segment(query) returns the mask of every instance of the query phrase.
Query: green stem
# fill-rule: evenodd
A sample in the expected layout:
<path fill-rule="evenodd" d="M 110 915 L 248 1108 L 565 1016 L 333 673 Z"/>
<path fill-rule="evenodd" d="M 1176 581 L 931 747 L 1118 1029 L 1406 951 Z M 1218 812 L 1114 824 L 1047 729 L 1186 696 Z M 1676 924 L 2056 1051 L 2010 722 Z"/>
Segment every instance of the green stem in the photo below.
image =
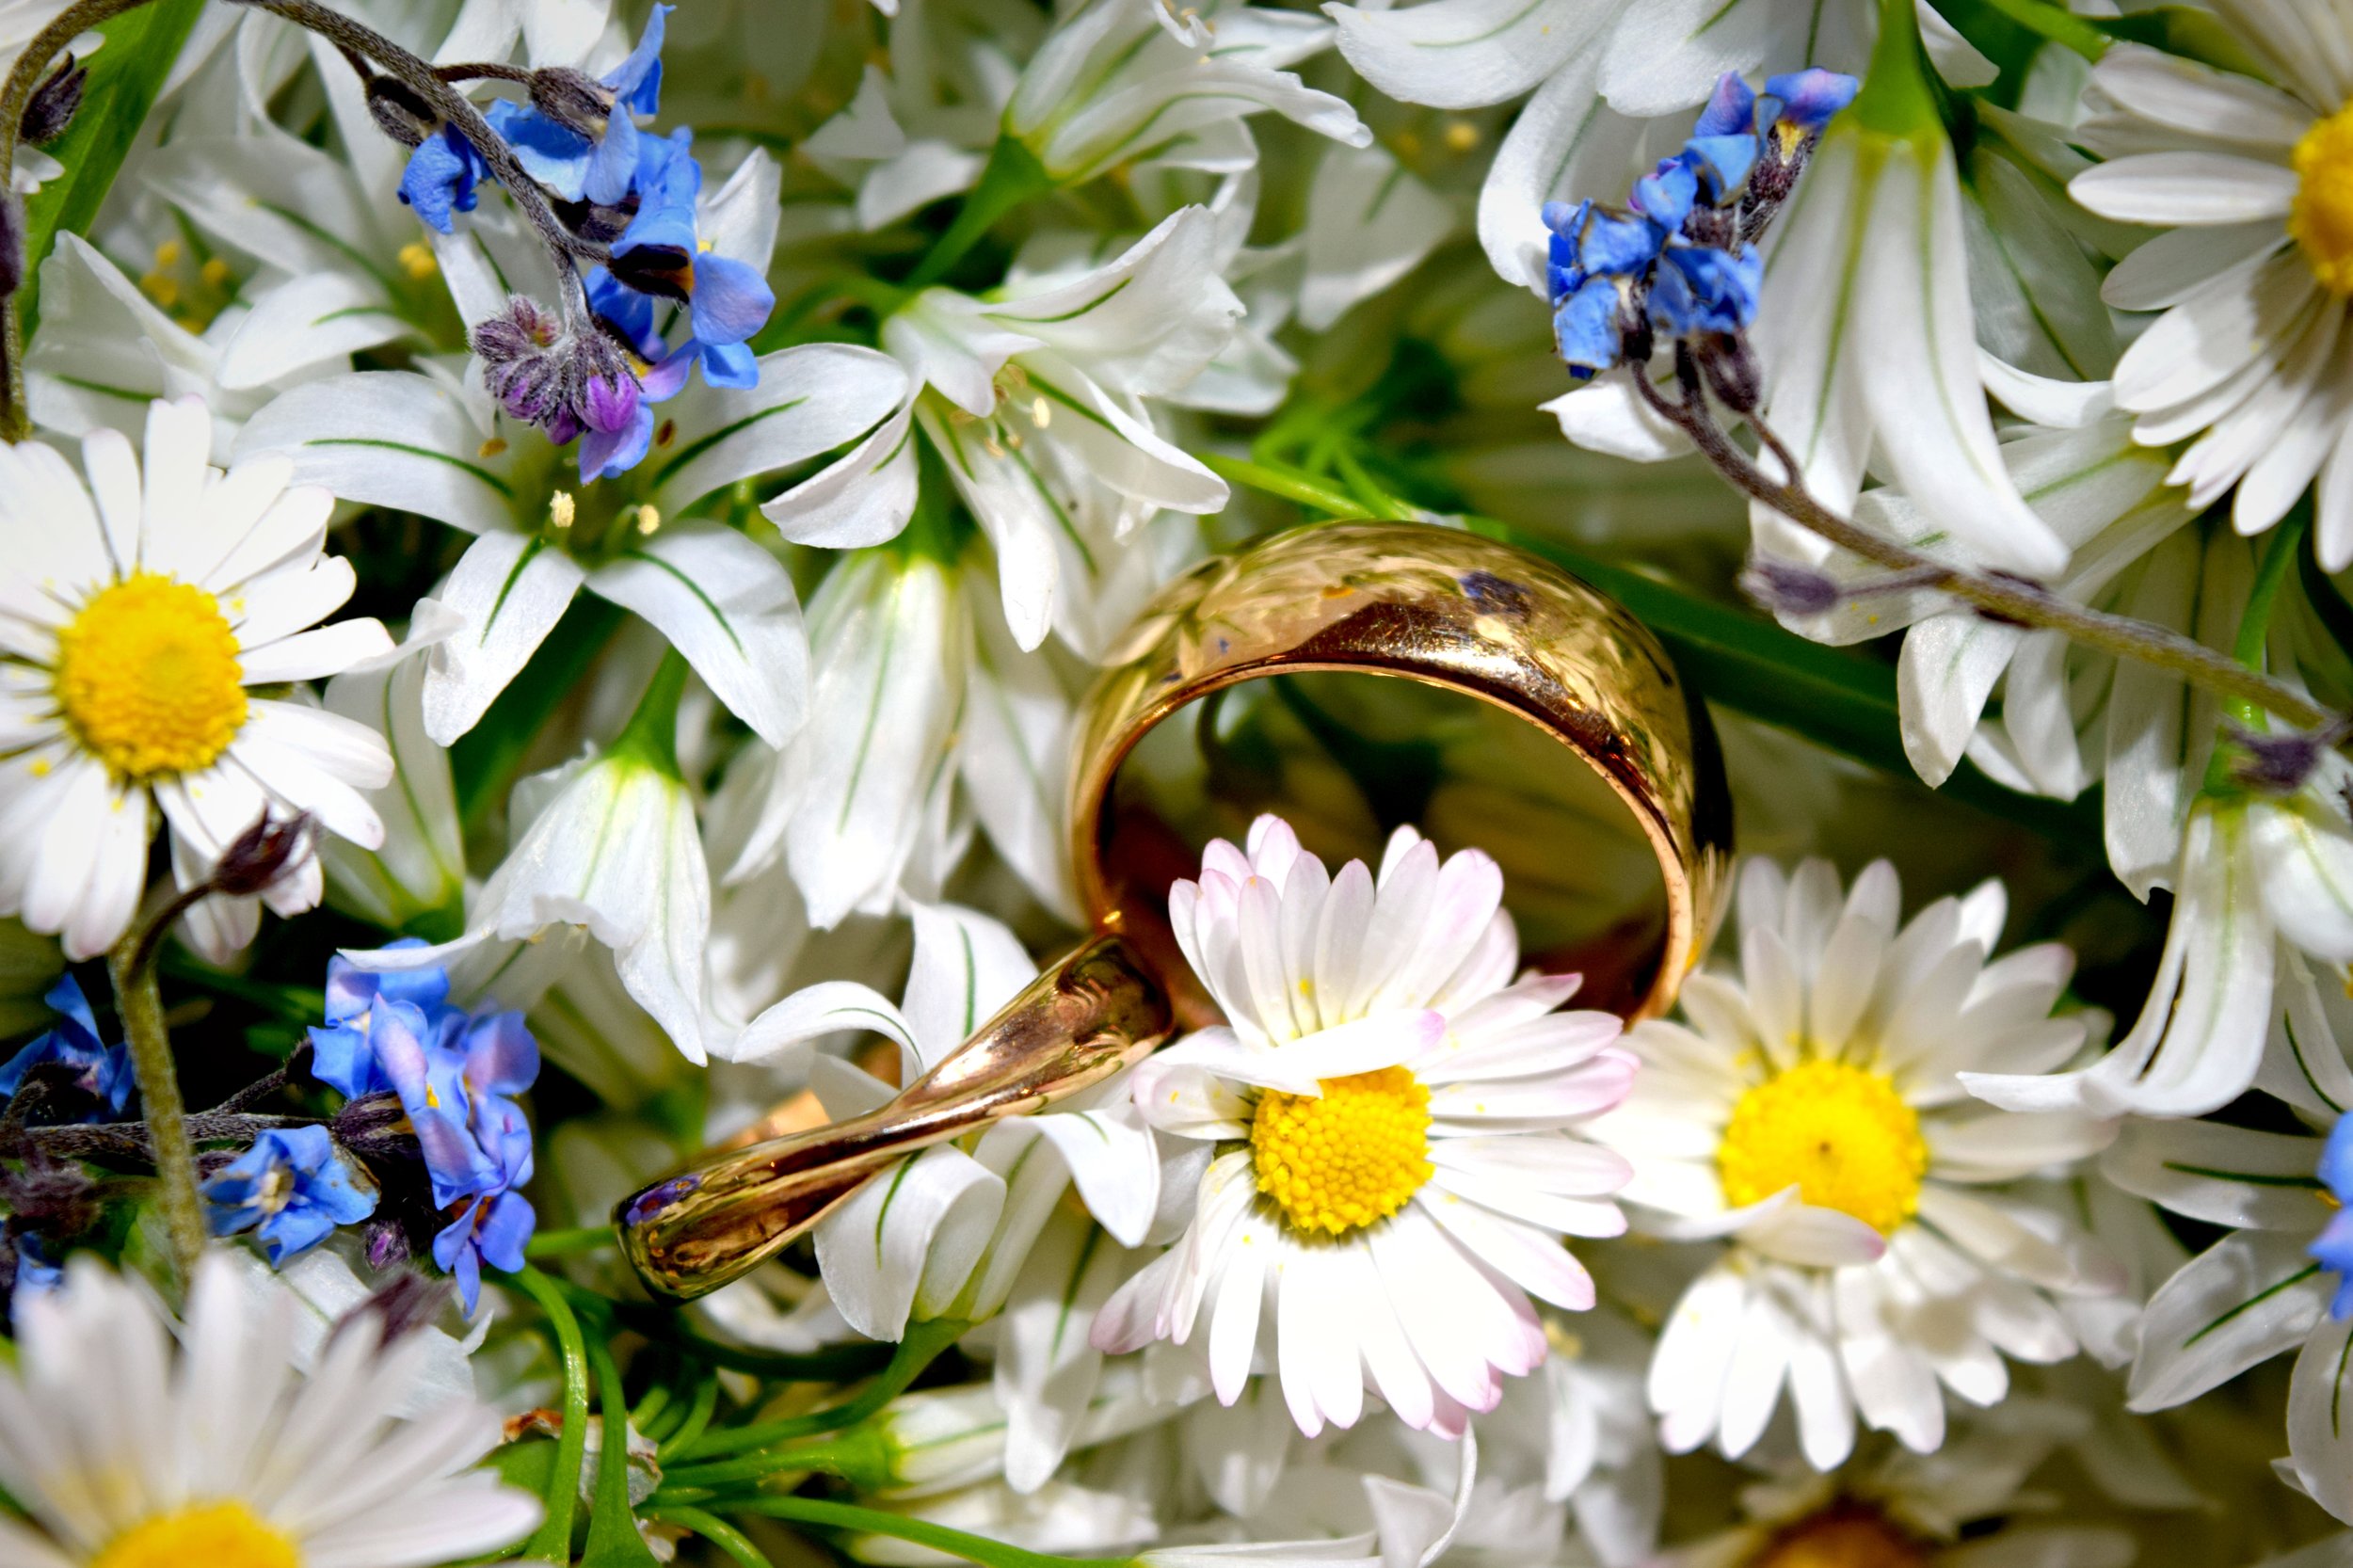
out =
<path fill-rule="evenodd" d="M 774 1568 L 773 1562 L 738 1529 L 703 1510 L 680 1504 L 668 1504 L 656 1508 L 649 1505 L 641 1515 L 647 1519 L 681 1526 L 716 1545 L 742 1568 Z"/>
<path fill-rule="evenodd" d="M 666 651 L 634 713 L 607 751 L 615 759 L 626 758 L 649 765 L 674 778 L 680 776 L 675 747 L 678 712 L 689 667 L 684 657 L 674 648 Z"/>
<path fill-rule="evenodd" d="M 1996 14 L 2048 41 L 2057 43 L 2092 61 L 2099 60 L 2112 42 L 2111 38 L 2091 23 L 2047 0 L 1969 0 L 1974 6 Z M 1932 0 L 1938 10 L 1951 20 L 1956 7 L 1953 0 Z"/>
<path fill-rule="evenodd" d="M 1214 454 L 1201 454 L 1199 459 L 1213 472 L 1232 483 L 1321 510 L 1334 517 L 1353 518 L 1364 515 L 1364 504 L 1347 493 L 1305 477 L 1257 462 L 1232 458 Z"/>
<path fill-rule="evenodd" d="M 903 284 L 909 293 L 937 283 L 1002 217 L 1028 201 L 1053 189 L 1057 184 L 1025 145 L 1010 136 L 999 136 L 979 179 L 949 227 Z"/>
<path fill-rule="evenodd" d="M 1072 1559 L 1032 1551 L 957 1529 L 882 1511 L 799 1496 L 763 1496 L 721 1504 L 726 1510 L 844 1530 L 856 1530 L 915 1543 L 992 1568 L 1128 1568 L 1134 1559 Z"/>
<path fill-rule="evenodd" d="M 1416 509 L 1389 493 L 1377 483 L 1355 456 L 1349 443 L 1343 442 L 1335 446 L 1332 455 L 1334 462 L 1351 491 L 1372 516 L 1387 520 L 1405 521 L 1417 520 L 1419 516 Z"/>
<path fill-rule="evenodd" d="M 584 1456 L 589 1400 L 589 1367 L 586 1348 L 578 1320 L 557 1281 L 528 1266 L 511 1278 L 542 1307 L 557 1341 L 563 1374 L 562 1418 L 557 1451 L 545 1499 L 546 1518 L 521 1549 L 522 1556 L 569 1562 L 571 1530 Z"/>
<path fill-rule="evenodd" d="M 599 1465 L 583 1561 L 605 1563 L 655 1560 L 638 1534 L 629 1496 L 629 1420 L 622 1383 L 607 1338 L 601 1334 L 587 1340 L 585 1347 L 600 1392 L 601 1422 Z"/>
<path fill-rule="evenodd" d="M 35 35 L 17 58 L 0 91 L 0 200 L 10 200 L 20 126 L 32 94 L 48 74 L 52 62 L 77 36 L 151 0 L 77 0 Z M 30 426 L 24 377 L 24 342 L 16 296 L 0 297 L 0 360 L 5 361 L 5 401 L 0 403 L 0 440 L 18 442 L 29 437 Z M 41 259 L 28 254 L 22 261 L 28 278 Z"/>
<path fill-rule="evenodd" d="M 858 1395 L 841 1404 L 791 1417 L 709 1433 L 694 1444 L 682 1446 L 680 1455 L 687 1461 L 706 1460 L 844 1429 L 881 1410 L 971 1326 L 958 1319 L 939 1319 L 910 1324 L 888 1365 Z"/>
<path fill-rule="evenodd" d="M 534 1260 L 583 1254 L 613 1246 L 616 1238 L 609 1225 L 598 1225 L 538 1232 L 526 1246 L 525 1256 Z"/>
<path fill-rule="evenodd" d="M 165 1217 L 173 1256 L 184 1281 L 191 1284 L 208 1235 L 199 1185 L 195 1155 L 160 998 L 154 960 L 160 944 L 153 938 L 161 926 L 181 912 L 178 900 L 152 921 L 132 927 L 108 953 L 108 968 L 161 1183 Z"/>
<path fill-rule="evenodd" d="M 2234 639 L 2233 657 L 2248 670 L 2260 674 L 2265 670 L 2268 635 L 2281 587 L 2293 568 L 2312 519 L 2309 508 L 2298 506 L 2274 529 L 2259 563 Z M 2243 696 L 2225 697 L 2224 708 L 2236 722 L 2250 729 L 2262 729 L 2268 724 L 2263 708 Z"/>
<path fill-rule="evenodd" d="M 1913 0 L 1879 0 L 1879 34 L 1861 89 L 1849 111 L 1861 126 L 1888 136 L 1913 142 L 1945 136 L 1919 33 Z"/>
<path fill-rule="evenodd" d="M 872 1427 L 862 1427 L 797 1446 L 766 1450 L 741 1458 L 699 1464 L 686 1464 L 664 1469 L 664 1490 L 675 1487 L 707 1493 L 724 1492 L 746 1482 L 761 1482 L 777 1474 L 818 1472 L 843 1478 L 862 1492 L 878 1490 L 891 1481 L 891 1444 L 886 1436 Z"/>
<path fill-rule="evenodd" d="M 666 1465 L 674 1462 L 677 1455 L 691 1446 L 704 1432 L 715 1408 L 719 1390 L 719 1381 L 715 1372 L 707 1369 L 696 1386 L 693 1401 L 682 1423 L 660 1443 L 657 1454 L 658 1463 Z"/>

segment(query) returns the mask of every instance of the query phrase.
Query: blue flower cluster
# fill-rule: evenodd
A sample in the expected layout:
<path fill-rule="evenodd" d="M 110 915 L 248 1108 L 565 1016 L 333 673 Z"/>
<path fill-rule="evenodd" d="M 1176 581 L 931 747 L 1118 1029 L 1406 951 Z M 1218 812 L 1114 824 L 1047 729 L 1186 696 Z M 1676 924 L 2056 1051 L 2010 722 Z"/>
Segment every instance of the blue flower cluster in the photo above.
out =
<path fill-rule="evenodd" d="M 69 974 L 59 979 L 42 999 L 58 1016 L 56 1022 L 0 1065 L 0 1104 L 16 1095 L 30 1068 L 57 1064 L 72 1069 L 75 1084 L 89 1097 L 90 1105 L 80 1120 L 92 1121 L 121 1116 L 135 1081 L 126 1046 L 102 1044 L 92 1011 L 77 982 Z"/>
<path fill-rule="evenodd" d="M 216 1236 L 253 1230 L 264 1242 L 273 1268 L 318 1244 L 339 1225 L 357 1224 L 374 1214 L 379 1198 L 375 1181 L 355 1160 L 336 1147 L 327 1127 L 313 1125 L 262 1131 L 248 1150 L 204 1184 L 210 1229 Z"/>
<path fill-rule="evenodd" d="M 531 1127 L 514 1097 L 531 1086 L 539 1072 L 538 1049 L 520 1012 L 470 1014 L 448 1003 L 448 974 L 439 968 L 375 974 L 363 972 L 339 958 L 329 964 L 326 1027 L 311 1030 L 316 1078 L 353 1099 L 384 1092 L 396 1096 L 420 1144 L 435 1207 L 451 1216 L 431 1245 L 435 1263 L 455 1276 L 467 1312 L 477 1303 L 482 1268 L 518 1270 L 536 1219 L 520 1191 L 534 1174 Z"/>
<path fill-rule="evenodd" d="M 2330 1309 L 2333 1318 L 2341 1321 L 2353 1316 L 2353 1115 L 2344 1115 L 2336 1123 L 2325 1144 L 2316 1173 L 2326 1193 L 2337 1206 L 2327 1224 L 2309 1248 L 2309 1255 L 2326 1269 L 2339 1275 Z"/>
<path fill-rule="evenodd" d="M 748 389 L 760 378 L 757 361 L 747 344 L 774 309 L 774 295 L 759 267 L 709 252 L 696 228 L 703 172 L 683 127 L 664 137 L 641 133 L 632 117 L 658 110 L 666 6 L 657 5 L 633 53 L 598 82 L 568 72 L 550 96 L 564 101 L 560 116 L 539 106 L 503 100 L 489 107 L 487 120 L 585 238 L 609 241 L 609 261 L 593 268 L 584 283 L 589 308 L 631 360 L 623 369 L 611 343 L 564 344 L 535 311 L 487 324 L 474 334 L 489 389 L 511 416 L 542 427 L 558 445 L 579 437 L 578 464 L 584 482 L 626 472 L 648 452 L 656 423 L 650 407 L 677 394 L 698 364 L 711 386 Z M 489 169 L 465 137 L 444 125 L 413 149 L 400 192 L 426 224 L 449 233 L 452 213 L 472 209 Z M 682 316 L 689 333 L 681 344 L 668 341 Z"/>
<path fill-rule="evenodd" d="M 1753 323 L 1762 283 L 1762 258 L 1753 244 L 1787 193 L 1823 126 L 1853 98 L 1858 84 L 1850 76 L 1813 70 L 1771 78 L 1760 96 L 1732 72 L 1722 76 L 1683 149 L 1636 183 L 1627 207 L 1548 202 L 1542 216 L 1552 235 L 1547 274 L 1559 355 L 1579 379 L 1589 378 L 1657 341 L 1738 335 Z"/>

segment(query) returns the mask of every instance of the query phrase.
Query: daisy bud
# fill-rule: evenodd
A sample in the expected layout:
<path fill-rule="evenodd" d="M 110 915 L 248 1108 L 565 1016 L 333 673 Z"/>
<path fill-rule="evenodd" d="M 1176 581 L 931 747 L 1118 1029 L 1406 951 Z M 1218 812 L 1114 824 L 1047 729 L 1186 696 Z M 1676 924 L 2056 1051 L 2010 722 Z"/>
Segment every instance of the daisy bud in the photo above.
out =
<path fill-rule="evenodd" d="M 88 71 L 68 55 L 55 72 L 34 91 L 20 120 L 19 135 L 22 140 L 37 146 L 49 142 L 65 133 L 83 99 Z"/>
<path fill-rule="evenodd" d="M 549 119 L 582 136 L 593 140 L 603 136 L 615 100 L 613 91 L 580 71 L 561 67 L 537 70 L 531 74 L 528 90 L 532 105 Z"/>
<path fill-rule="evenodd" d="M 274 819 L 264 814 L 228 846 L 216 866 L 210 882 L 214 891 L 232 896 L 251 896 L 264 891 L 285 872 L 308 857 L 315 842 L 315 819 L 306 812 L 288 819 Z"/>
<path fill-rule="evenodd" d="M 412 149 L 420 146 L 441 126 L 440 118 L 413 89 L 393 78 L 380 75 L 369 78 L 365 88 L 366 105 L 373 120 L 389 137 Z"/>

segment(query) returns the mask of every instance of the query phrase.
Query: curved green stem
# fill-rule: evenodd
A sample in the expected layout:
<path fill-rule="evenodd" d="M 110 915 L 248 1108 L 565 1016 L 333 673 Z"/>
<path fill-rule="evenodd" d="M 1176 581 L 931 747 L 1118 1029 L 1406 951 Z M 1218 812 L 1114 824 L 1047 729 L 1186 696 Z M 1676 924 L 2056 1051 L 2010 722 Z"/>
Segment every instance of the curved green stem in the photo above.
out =
<path fill-rule="evenodd" d="M 584 1448 L 589 1401 L 588 1354 L 578 1319 L 558 1282 L 536 1269 L 527 1267 L 511 1277 L 542 1309 L 555 1336 L 562 1364 L 562 1421 L 555 1462 L 551 1470 L 544 1522 L 521 1547 L 522 1555 L 568 1562 L 571 1532 Z"/>
<path fill-rule="evenodd" d="M 608 1224 L 537 1232 L 526 1246 L 525 1257 L 536 1260 L 599 1251 L 616 1244 L 615 1233 Z"/>
<path fill-rule="evenodd" d="M 1275 496 L 1321 510 L 1334 517 L 1353 518 L 1364 515 L 1365 504 L 1348 493 L 1319 483 L 1305 476 L 1257 462 L 1204 453 L 1199 460 L 1229 483 Z"/>
<path fill-rule="evenodd" d="M 1056 183 L 1027 147 L 1010 136 L 1000 136 L 979 179 L 949 227 L 903 284 L 910 293 L 940 281 L 1000 219 L 1033 198 L 1054 189 Z"/>
<path fill-rule="evenodd" d="M 773 1561 L 738 1529 L 701 1509 L 682 1504 L 667 1504 L 645 1509 L 641 1515 L 649 1520 L 673 1524 L 685 1528 L 717 1546 L 742 1568 L 774 1568 Z"/>
<path fill-rule="evenodd" d="M 875 1379 L 852 1399 L 839 1405 L 763 1423 L 708 1433 L 693 1444 L 681 1446 L 680 1458 L 692 1462 L 763 1448 L 797 1438 L 817 1435 L 852 1426 L 881 1410 L 971 1326 L 960 1319 L 941 1319 L 911 1323 L 889 1361 Z"/>
<path fill-rule="evenodd" d="M 953 1528 L 878 1510 L 799 1496 L 764 1496 L 715 1505 L 727 1510 L 842 1530 L 860 1531 L 915 1543 L 992 1568 L 1126 1568 L 1134 1559 L 1074 1559 L 1035 1552 Z"/>

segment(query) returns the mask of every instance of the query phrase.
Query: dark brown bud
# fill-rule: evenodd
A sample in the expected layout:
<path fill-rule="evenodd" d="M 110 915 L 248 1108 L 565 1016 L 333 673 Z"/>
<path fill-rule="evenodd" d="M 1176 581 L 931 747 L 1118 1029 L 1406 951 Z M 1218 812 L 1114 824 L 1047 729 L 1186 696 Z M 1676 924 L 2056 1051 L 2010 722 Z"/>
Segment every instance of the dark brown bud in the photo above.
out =
<path fill-rule="evenodd" d="M 559 67 L 533 71 L 528 87 L 531 104 L 550 119 L 583 136 L 595 140 L 603 135 L 614 104 L 613 91 L 580 71 Z"/>
<path fill-rule="evenodd" d="M 213 891 L 231 896 L 248 896 L 262 893 L 284 873 L 309 856 L 315 840 L 315 819 L 304 812 L 290 819 L 273 819 L 265 813 L 226 848 L 210 879 Z"/>
<path fill-rule="evenodd" d="M 440 129 L 440 119 L 415 90 L 392 77 L 377 75 L 366 81 L 365 95 L 368 110 L 380 130 L 396 142 L 414 149 Z"/>
<path fill-rule="evenodd" d="M 20 120 L 19 134 L 22 140 L 38 146 L 53 141 L 67 129 L 81 104 L 87 85 L 88 68 L 78 65 L 70 54 L 54 72 L 32 93 Z"/>

